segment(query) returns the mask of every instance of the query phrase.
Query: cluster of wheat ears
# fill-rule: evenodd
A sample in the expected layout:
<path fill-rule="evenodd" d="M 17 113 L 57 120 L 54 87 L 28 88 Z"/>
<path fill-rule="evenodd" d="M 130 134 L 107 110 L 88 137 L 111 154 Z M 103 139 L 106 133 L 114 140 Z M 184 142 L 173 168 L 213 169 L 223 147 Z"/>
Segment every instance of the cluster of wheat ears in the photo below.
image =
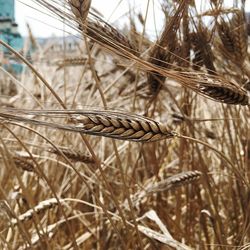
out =
<path fill-rule="evenodd" d="M 189 0 L 155 1 L 148 0 L 146 12 L 142 13 L 134 8 L 128 8 L 126 26 L 118 29 L 116 25 L 104 20 L 101 12 L 92 7 L 91 0 L 33 0 L 38 11 L 47 12 L 49 16 L 61 21 L 73 31 L 79 47 L 73 52 L 68 52 L 65 47 L 53 54 L 53 41 L 42 47 L 32 33 L 32 28 L 28 26 L 29 34 L 22 52 L 17 51 L 0 39 L 0 45 L 24 66 L 22 74 L 16 75 L 0 65 L 1 96 L 0 101 L 0 249 L 207 249 L 250 249 L 250 142 L 250 135 L 248 131 L 249 112 L 250 56 L 248 49 L 248 35 L 250 31 L 244 6 L 245 1 L 234 1 L 232 6 L 225 5 L 226 1 L 221 0 L 197 1 Z M 148 32 L 147 23 L 155 21 L 148 18 L 150 8 L 158 8 L 164 15 L 164 24 L 155 41 Z M 124 2 L 119 1 L 117 8 Z"/>

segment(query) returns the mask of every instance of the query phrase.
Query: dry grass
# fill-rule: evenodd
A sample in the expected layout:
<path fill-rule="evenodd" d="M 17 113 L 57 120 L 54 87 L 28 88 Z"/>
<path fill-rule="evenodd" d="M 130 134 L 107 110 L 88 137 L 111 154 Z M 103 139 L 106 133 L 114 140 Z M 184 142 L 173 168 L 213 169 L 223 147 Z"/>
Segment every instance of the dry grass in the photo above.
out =
<path fill-rule="evenodd" d="M 78 48 L 73 52 L 62 49 L 53 53 L 53 44 L 39 46 L 29 27 L 29 44 L 36 49 L 31 56 L 32 63 L 1 41 L 1 45 L 7 47 L 26 67 L 20 76 L 8 72 L 1 66 L 0 131 L 0 249 L 7 249 L 215 249 L 248 249 L 250 238 L 250 195 L 249 166 L 250 162 L 249 107 L 247 84 L 249 80 L 249 56 L 245 20 L 242 6 L 226 7 L 222 1 L 209 1 L 208 8 L 201 12 L 193 1 L 155 1 L 155 7 L 165 14 L 164 28 L 158 39 L 153 40 L 147 25 L 150 20 L 146 13 L 129 11 L 126 27 L 122 28 L 104 20 L 100 13 L 91 8 L 91 1 L 71 0 L 63 1 L 35 0 L 50 11 L 55 18 L 59 17 L 77 32 L 79 39 Z"/>

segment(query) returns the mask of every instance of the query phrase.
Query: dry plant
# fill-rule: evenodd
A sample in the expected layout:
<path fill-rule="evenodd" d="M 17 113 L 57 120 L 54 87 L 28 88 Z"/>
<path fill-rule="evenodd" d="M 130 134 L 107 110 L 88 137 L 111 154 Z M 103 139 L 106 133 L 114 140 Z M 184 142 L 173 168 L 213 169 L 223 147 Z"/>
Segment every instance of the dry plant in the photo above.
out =
<path fill-rule="evenodd" d="M 1 88 L 0 107 L 0 249 L 7 249 L 198 249 L 248 249 L 250 238 L 250 180 L 249 169 L 250 159 L 249 108 L 249 94 L 247 88 L 249 81 L 249 46 L 247 32 L 247 20 L 243 1 L 235 1 L 234 6 L 228 6 L 228 1 L 188 1 L 150 1 L 145 13 L 131 4 L 124 10 L 125 14 L 117 24 L 107 20 L 101 14 L 102 10 L 95 10 L 90 0 L 34 0 L 38 10 L 62 21 L 73 30 L 75 47 L 57 46 L 58 40 L 48 39 L 48 43 L 41 46 L 29 27 L 29 34 L 32 62 L 1 39 L 0 45 L 9 51 L 8 55 L 25 65 L 22 74 L 17 75 L 1 66 L 0 77 Z M 161 13 L 165 17 L 162 27 L 152 24 Z M 155 40 L 152 31 L 155 25 L 160 36 Z M 122 9 L 122 1 L 118 2 L 117 9 Z M 151 19 L 150 10 L 156 11 Z"/>

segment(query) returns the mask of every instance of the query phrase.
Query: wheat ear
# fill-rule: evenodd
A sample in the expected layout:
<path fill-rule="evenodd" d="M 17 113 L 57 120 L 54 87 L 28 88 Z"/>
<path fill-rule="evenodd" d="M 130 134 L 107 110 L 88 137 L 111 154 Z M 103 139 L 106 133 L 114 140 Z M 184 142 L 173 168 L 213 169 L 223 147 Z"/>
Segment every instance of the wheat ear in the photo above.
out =
<path fill-rule="evenodd" d="M 207 75 L 199 72 L 192 73 L 194 72 L 180 72 L 178 76 L 184 76 L 189 82 L 189 87 L 200 94 L 204 95 L 222 103 L 238 105 L 248 105 L 249 101 L 249 98 L 246 90 L 241 87 L 233 82 L 228 81 L 225 79 L 215 75 Z M 192 85 L 190 84 L 192 81 Z"/>
<path fill-rule="evenodd" d="M 16 226 L 19 222 L 23 222 L 32 219 L 35 213 L 39 214 L 44 211 L 52 208 L 58 205 L 58 203 L 57 199 L 53 198 L 40 202 L 37 206 L 33 207 L 35 208 L 30 209 L 24 213 L 18 216 L 18 218 L 12 218 L 10 221 L 10 225 L 12 226 Z M 65 200 L 61 199 L 60 202 L 63 203 L 64 201 Z"/>
<path fill-rule="evenodd" d="M 177 174 L 156 183 L 150 182 L 146 185 L 142 191 L 137 192 L 131 196 L 131 199 L 134 205 L 134 206 L 137 206 L 143 202 L 141 201 L 151 193 L 158 192 L 166 191 L 176 187 L 182 186 L 195 182 L 199 180 L 202 174 L 200 171 L 194 170 L 196 171 L 188 171 Z M 128 207 L 127 200 L 122 205 L 126 208 Z"/>
<path fill-rule="evenodd" d="M 77 19 L 80 23 L 84 23 L 86 21 L 91 4 L 91 0 L 69 0 L 68 2 L 70 6 L 73 13 Z"/>
<path fill-rule="evenodd" d="M 71 58 L 66 58 L 62 60 L 57 61 L 56 64 L 58 66 L 57 70 L 58 70 L 64 67 L 74 66 L 78 66 L 83 65 L 85 64 L 87 59 L 84 57 L 71 57 L 73 58 L 69 57 Z"/>
<path fill-rule="evenodd" d="M 221 40 L 224 46 L 224 48 L 222 48 L 222 51 L 226 52 L 226 56 L 231 59 L 237 64 L 242 64 L 245 59 L 247 55 L 247 30 L 246 21 L 244 15 L 244 13 L 240 10 L 237 9 L 232 12 L 233 16 L 230 21 L 226 22 L 222 17 L 218 27 L 218 32 Z"/>
<path fill-rule="evenodd" d="M 167 127 L 163 124 L 155 121 L 151 119 L 145 118 L 141 116 L 129 115 L 119 112 L 114 112 L 104 111 L 100 112 L 92 112 L 89 114 L 79 116 L 73 119 L 79 124 L 77 126 L 82 128 L 85 133 L 102 136 L 114 138 L 116 139 L 127 140 L 142 142 L 148 142 L 157 141 L 162 139 L 171 138 L 175 135 L 173 132 L 168 131 Z"/>
<path fill-rule="evenodd" d="M 91 156 L 87 155 L 75 150 L 71 149 L 59 148 L 59 150 L 55 148 L 49 148 L 48 151 L 55 154 L 60 156 L 62 152 L 67 158 L 68 158 L 74 161 L 78 162 L 82 162 L 88 164 L 94 164 L 95 162 L 95 161 Z"/>
<path fill-rule="evenodd" d="M 17 156 L 13 156 L 14 163 L 15 163 L 17 167 L 23 169 L 24 171 L 33 172 L 34 170 L 34 165 L 25 157 Z"/>
<path fill-rule="evenodd" d="M 203 93 L 212 98 L 223 103 L 229 104 L 233 104 L 235 105 L 239 104 L 245 106 L 243 105 L 248 105 L 249 102 L 247 93 L 244 91 L 240 89 L 238 91 L 234 89 L 228 87 L 222 86 L 211 86 L 203 84 L 201 84 L 200 87 L 200 89 Z"/>
<path fill-rule="evenodd" d="M 169 22 L 166 22 L 164 29 L 159 40 L 152 49 L 150 53 L 150 57 L 148 61 L 153 64 L 159 66 L 166 68 L 170 68 L 171 63 L 171 59 L 173 59 L 173 54 L 176 48 L 177 36 L 177 32 L 179 28 L 181 19 L 182 19 L 187 3 L 186 1 L 181 1 L 174 15 L 171 17 Z M 150 90 L 153 95 L 156 95 L 160 89 L 166 77 L 155 72 L 149 72 L 147 75 L 147 80 L 150 87 Z"/>
<path fill-rule="evenodd" d="M 38 111 L 14 109 L 13 110 L 9 110 L 2 112 L 0 110 L 0 117 L 11 120 L 25 122 L 38 125 L 43 126 L 87 134 L 92 135 L 114 138 L 115 139 L 139 142 L 151 142 L 175 137 L 177 133 L 169 131 L 166 125 L 151 119 L 142 116 L 129 114 L 121 112 L 107 110 L 103 111 L 97 110 L 84 111 L 80 110 L 66 110 L 68 111 L 60 110 L 48 110 Z M 70 120 L 73 125 L 63 125 L 24 117 L 20 115 L 16 115 L 16 113 L 30 115 L 29 114 L 51 116 L 56 117 L 56 115 L 62 116 L 62 115 L 70 117 Z"/>
<path fill-rule="evenodd" d="M 200 171 L 194 170 L 196 171 L 188 171 L 184 172 L 174 175 L 151 186 L 147 187 L 147 192 L 157 192 L 171 189 L 177 187 L 182 186 L 187 184 L 192 183 L 200 179 L 200 178 L 202 174 Z"/>
<path fill-rule="evenodd" d="M 84 32 L 90 37 L 96 41 L 103 44 L 107 45 L 110 47 L 117 49 L 121 48 L 126 51 L 127 50 L 134 54 L 138 55 L 138 52 L 126 36 L 125 36 L 115 28 L 100 18 L 96 16 L 94 21 L 89 18 L 87 18 L 88 12 L 91 4 L 91 0 L 69 0 L 69 4 L 74 15 L 79 25 L 79 29 Z"/>
<path fill-rule="evenodd" d="M 86 29 L 87 35 L 97 42 L 108 46 L 117 50 L 117 52 L 122 49 L 122 54 L 127 51 L 137 56 L 139 55 L 137 48 L 131 44 L 130 40 L 124 35 L 114 27 L 109 24 L 101 19 L 100 18 L 96 18 L 96 20 L 88 20 L 88 23 Z M 82 29 L 81 25 L 79 29 Z"/>
<path fill-rule="evenodd" d="M 214 57 L 210 44 L 210 40 L 209 36 L 208 29 L 203 27 L 199 24 L 197 32 L 194 32 L 190 34 L 190 39 L 192 43 L 194 52 L 194 58 L 193 63 L 194 61 L 193 69 L 198 70 L 203 64 L 205 65 L 207 69 L 209 74 L 215 74 L 216 68 L 215 70 L 214 63 L 213 64 Z"/>

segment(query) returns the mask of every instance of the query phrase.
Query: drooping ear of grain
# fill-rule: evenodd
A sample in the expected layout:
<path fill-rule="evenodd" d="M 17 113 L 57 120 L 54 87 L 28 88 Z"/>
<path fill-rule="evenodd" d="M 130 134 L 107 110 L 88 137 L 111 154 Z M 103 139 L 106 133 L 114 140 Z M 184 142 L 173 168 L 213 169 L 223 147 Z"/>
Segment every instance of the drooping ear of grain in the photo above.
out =
<path fill-rule="evenodd" d="M 240 105 L 244 106 L 249 104 L 249 99 L 247 91 L 234 82 L 231 82 L 224 78 L 216 75 L 210 75 L 200 72 L 194 72 L 196 73 L 188 72 L 180 72 L 179 75 L 184 77 L 181 81 L 186 81 L 190 87 L 192 89 L 198 93 L 208 97 L 218 102 L 229 104 Z"/>
<path fill-rule="evenodd" d="M 70 58 L 66 58 L 62 60 L 57 61 L 56 64 L 58 66 L 57 70 L 58 70 L 64 67 L 76 66 L 83 65 L 86 63 L 87 58 L 83 57 L 68 57 Z"/>
<path fill-rule="evenodd" d="M 170 190 L 177 187 L 184 186 L 191 183 L 195 183 L 197 181 L 201 178 L 202 174 L 200 171 L 194 170 L 196 171 L 187 171 L 174 175 L 163 180 L 158 182 L 154 182 L 152 181 L 148 183 L 148 184 L 144 186 L 143 190 L 141 190 L 132 195 L 131 199 L 133 203 L 133 205 L 138 207 L 141 202 L 142 204 L 142 202 L 144 198 L 152 193 L 157 192 L 161 192 Z M 125 201 L 123 205 L 127 208 L 128 206 L 127 201 Z"/>

